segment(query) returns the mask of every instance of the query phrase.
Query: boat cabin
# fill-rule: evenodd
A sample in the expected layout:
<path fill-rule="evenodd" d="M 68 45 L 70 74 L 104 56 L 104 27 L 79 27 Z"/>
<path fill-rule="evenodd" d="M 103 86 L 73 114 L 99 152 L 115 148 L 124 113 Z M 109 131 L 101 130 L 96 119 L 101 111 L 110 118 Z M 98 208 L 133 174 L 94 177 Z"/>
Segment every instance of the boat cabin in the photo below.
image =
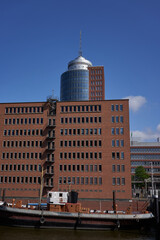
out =
<path fill-rule="evenodd" d="M 67 204 L 68 200 L 68 192 L 55 192 L 49 191 L 47 195 L 47 203 L 50 204 L 56 204 L 65 205 L 66 202 Z"/>

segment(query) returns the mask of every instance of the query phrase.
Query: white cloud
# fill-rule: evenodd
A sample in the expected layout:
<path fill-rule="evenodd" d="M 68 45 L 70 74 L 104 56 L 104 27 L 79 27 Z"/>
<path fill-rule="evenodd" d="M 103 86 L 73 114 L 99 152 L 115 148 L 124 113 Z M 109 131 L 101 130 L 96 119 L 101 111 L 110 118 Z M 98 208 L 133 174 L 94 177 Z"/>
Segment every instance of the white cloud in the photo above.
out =
<path fill-rule="evenodd" d="M 157 131 L 160 132 L 160 123 L 157 127 Z"/>
<path fill-rule="evenodd" d="M 134 112 L 138 111 L 147 101 L 145 97 L 141 96 L 127 96 L 129 97 L 125 97 L 125 99 L 129 99 L 129 105 L 130 109 Z"/>
<path fill-rule="evenodd" d="M 156 141 L 158 137 L 159 139 L 160 135 L 160 124 L 159 124 L 156 129 L 156 131 L 153 131 L 150 129 L 149 128 L 143 131 L 135 130 L 137 131 L 132 131 L 132 134 L 133 140 L 146 141 Z"/>

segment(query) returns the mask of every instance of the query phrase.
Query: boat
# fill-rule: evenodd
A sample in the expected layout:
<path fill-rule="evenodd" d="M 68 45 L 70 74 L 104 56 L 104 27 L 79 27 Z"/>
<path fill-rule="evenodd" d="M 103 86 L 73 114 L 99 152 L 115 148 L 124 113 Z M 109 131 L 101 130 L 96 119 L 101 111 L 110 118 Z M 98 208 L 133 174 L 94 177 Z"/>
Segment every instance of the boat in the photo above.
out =
<path fill-rule="evenodd" d="M 111 229 L 119 229 L 140 228 L 145 227 L 150 225 L 154 218 L 154 216 L 151 212 L 135 213 L 119 211 L 103 211 L 103 212 L 92 210 L 88 208 L 82 208 L 80 203 L 77 202 L 77 196 L 73 191 L 71 195 L 67 192 L 49 192 L 47 198 L 47 203 L 42 205 L 36 204 L 32 204 L 22 205 L 22 201 L 18 201 L 15 205 L 15 200 L 10 204 L 4 203 L 0 205 L 0 225 L 23 227 L 46 228 L 65 228 L 77 230 L 84 229 L 104 230 Z"/>

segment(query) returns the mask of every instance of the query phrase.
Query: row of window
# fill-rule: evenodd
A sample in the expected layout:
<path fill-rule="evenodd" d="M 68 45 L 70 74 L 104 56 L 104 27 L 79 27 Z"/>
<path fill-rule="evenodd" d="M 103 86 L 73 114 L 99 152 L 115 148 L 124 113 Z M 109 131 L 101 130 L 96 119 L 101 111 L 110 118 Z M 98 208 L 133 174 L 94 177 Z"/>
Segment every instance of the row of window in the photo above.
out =
<path fill-rule="evenodd" d="M 68 152 L 68 153 L 66 152 L 62 153 L 64 152 L 60 152 L 60 159 L 86 159 L 84 160 L 89 159 L 102 159 L 102 153 L 100 152 L 84 152 L 86 153 L 82 152 Z"/>
<path fill-rule="evenodd" d="M 112 147 L 124 147 L 124 140 L 120 140 L 118 139 L 116 140 L 112 140 Z"/>
<path fill-rule="evenodd" d="M 102 190 L 96 189 L 76 189 L 76 192 L 102 192 Z M 65 191 L 63 192 L 68 191 L 68 189 L 64 189 L 63 187 L 63 189 L 59 188 L 59 191 Z M 117 193 L 119 191 L 120 193 L 120 190 L 117 190 Z M 122 192 L 126 192 L 124 191 L 122 190 Z M 74 188 L 73 190 L 75 190 Z"/>
<path fill-rule="evenodd" d="M 16 114 L 31 113 L 43 113 L 43 107 L 6 107 L 5 109 L 5 113 L 8 114 Z"/>
<path fill-rule="evenodd" d="M 112 185 L 125 185 L 125 178 L 124 177 L 120 178 L 120 177 L 115 178 L 117 177 L 113 177 L 112 180 Z"/>
<path fill-rule="evenodd" d="M 153 161 L 152 162 L 146 161 L 148 162 L 144 161 L 131 161 L 131 165 L 134 166 L 150 166 L 151 168 L 151 164 L 154 166 L 160 166 L 160 161 L 155 161 L 157 162 Z"/>
<path fill-rule="evenodd" d="M 70 124 L 75 123 L 73 124 L 79 123 L 77 124 L 84 123 L 101 123 L 101 117 L 96 117 L 97 116 L 93 117 L 71 117 L 61 118 L 60 121 L 61 124 L 65 124 L 63 123 L 68 124 L 68 123 Z"/>
<path fill-rule="evenodd" d="M 102 100 L 102 97 L 91 97 L 91 100 Z"/>
<path fill-rule="evenodd" d="M 112 165 L 112 172 L 125 172 L 125 165 L 121 165 L 117 164 L 119 165 Z"/>
<path fill-rule="evenodd" d="M 33 154 L 33 152 L 29 153 L 13 152 L 15 153 L 11 152 L 10 153 L 6 152 L 3 152 L 2 155 L 2 159 L 41 159 L 41 153 L 34 152 Z"/>
<path fill-rule="evenodd" d="M 97 134 L 100 135 L 102 134 L 102 132 L 101 128 L 93 128 L 87 129 L 89 128 L 83 129 L 85 128 L 77 129 L 69 129 L 65 128 L 67 129 L 60 129 L 60 135 L 94 135 L 92 134 L 97 135 Z"/>
<path fill-rule="evenodd" d="M 102 70 L 100 69 L 98 70 L 91 70 L 91 74 L 96 74 L 94 73 L 98 74 L 102 74 Z"/>
<path fill-rule="evenodd" d="M 98 75 L 94 76 L 95 75 L 92 76 L 91 74 L 91 80 L 96 80 L 94 79 L 99 80 L 103 79 L 102 78 L 102 75 Z M 99 81 L 101 82 L 103 81 Z M 101 84 L 103 83 L 99 83 Z M 97 81 L 96 82 L 97 84 Z"/>
<path fill-rule="evenodd" d="M 63 164 L 65 165 L 61 165 L 60 164 L 59 169 L 61 172 L 64 171 L 75 171 L 80 172 L 78 171 L 85 172 L 83 171 L 88 172 L 102 172 L 102 165 L 95 165 L 97 164 L 93 165 L 72 165 L 68 164 L 70 165 Z"/>
<path fill-rule="evenodd" d="M 102 90 L 102 86 L 94 87 L 95 86 L 91 87 L 91 92 L 92 90 L 94 91 L 97 90 L 95 91 L 100 90 L 98 91 Z"/>
<path fill-rule="evenodd" d="M 102 81 L 91 81 L 91 85 L 102 85 Z M 93 75 L 92 79 L 95 80 L 95 77 Z"/>
<path fill-rule="evenodd" d="M 5 125 L 12 125 L 10 124 L 15 125 L 15 124 L 17 125 L 22 124 L 20 125 L 25 124 L 25 125 L 28 124 L 43 124 L 43 118 L 6 118 L 4 121 Z"/>
<path fill-rule="evenodd" d="M 42 147 L 42 141 L 3 141 L 3 147 Z"/>
<path fill-rule="evenodd" d="M 29 184 L 33 184 L 31 183 L 36 184 L 38 183 L 39 185 L 41 182 L 41 178 L 39 177 L 27 177 L 11 176 L 0 176 L 0 183 L 10 183 L 8 184 L 13 183 L 18 183 L 25 184 L 23 183 Z"/>
<path fill-rule="evenodd" d="M 152 154 L 145 154 L 141 155 L 135 154 L 136 155 L 132 154 L 131 155 L 131 160 L 139 160 L 137 159 L 146 160 L 155 159 L 160 160 L 160 154 L 154 154 L 156 155 Z"/>
<path fill-rule="evenodd" d="M 160 152 L 160 148 L 135 148 L 131 147 L 131 153 L 134 152 L 143 153 L 147 153 L 150 152 L 148 153 L 153 152 Z"/>
<path fill-rule="evenodd" d="M 102 96 L 102 92 L 96 92 L 98 91 L 94 92 L 91 92 L 91 97 L 94 96 L 92 97 L 97 96 Z"/>
<path fill-rule="evenodd" d="M 7 130 L 5 129 L 3 134 L 5 135 L 3 136 L 42 136 L 43 134 L 43 130 L 41 129 L 29 129 L 25 130 L 27 129 L 23 129 L 9 130 L 11 129 Z"/>
<path fill-rule="evenodd" d="M 45 168 L 45 173 L 49 174 L 53 174 L 54 172 L 54 167 L 52 166 L 47 166 L 46 170 Z"/>
<path fill-rule="evenodd" d="M 52 161 L 53 163 L 54 159 L 54 154 L 47 154 L 47 161 Z"/>
<path fill-rule="evenodd" d="M 37 171 L 41 172 L 42 168 L 41 170 L 41 165 L 39 164 L 40 165 L 33 164 L 35 165 L 31 164 L 1 164 L 1 171 Z"/>
<path fill-rule="evenodd" d="M 123 123 L 124 121 L 124 120 L 123 116 L 112 116 L 111 118 L 111 122 L 114 123 Z"/>
<path fill-rule="evenodd" d="M 123 127 L 119 128 L 118 127 L 116 128 L 111 128 L 111 134 L 114 135 L 120 135 L 118 134 L 123 135 L 124 133 L 124 128 Z"/>
<path fill-rule="evenodd" d="M 123 104 L 118 105 L 120 104 L 112 104 L 111 107 L 111 111 L 123 111 Z"/>
<path fill-rule="evenodd" d="M 98 140 L 89 140 L 89 141 L 87 140 L 83 141 L 85 140 L 72 141 L 68 140 L 70 141 L 60 141 L 60 147 L 73 147 L 71 146 L 76 147 L 74 146 L 81 147 L 101 147 L 102 145 L 102 141 L 100 140 L 96 141 Z"/>
<path fill-rule="evenodd" d="M 112 152 L 112 159 L 124 159 L 124 152 Z"/>
<path fill-rule="evenodd" d="M 71 177 L 73 178 L 69 177 L 59 177 L 59 184 L 70 184 L 75 185 L 73 184 L 80 185 L 78 184 L 85 185 L 83 184 L 88 185 L 86 184 L 95 185 L 102 185 L 102 177 Z"/>
<path fill-rule="evenodd" d="M 62 114 L 64 112 L 100 112 L 101 110 L 101 105 L 80 105 L 76 106 L 61 106 L 61 110 Z"/>
<path fill-rule="evenodd" d="M 159 175 L 160 171 L 160 168 L 153 168 L 153 173 L 158 173 Z M 152 173 L 152 169 L 150 168 L 145 168 L 146 172 L 151 174 Z M 135 169 L 137 168 L 131 168 L 131 173 L 135 173 Z"/>

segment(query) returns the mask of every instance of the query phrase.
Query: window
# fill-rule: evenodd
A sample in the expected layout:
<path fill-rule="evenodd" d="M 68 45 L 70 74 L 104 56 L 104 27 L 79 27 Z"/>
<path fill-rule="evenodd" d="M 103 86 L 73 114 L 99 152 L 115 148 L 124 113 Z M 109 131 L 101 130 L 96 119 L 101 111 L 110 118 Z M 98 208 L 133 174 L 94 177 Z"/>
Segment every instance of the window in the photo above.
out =
<path fill-rule="evenodd" d="M 124 133 L 124 128 L 122 128 L 124 127 L 120 128 L 120 134 L 123 135 Z"/>
<path fill-rule="evenodd" d="M 101 135 L 101 131 L 102 132 L 100 127 L 98 130 L 98 135 Z"/>
<path fill-rule="evenodd" d="M 70 116 L 69 121 L 70 125 L 72 122 L 72 118 Z"/>
<path fill-rule="evenodd" d="M 123 123 L 123 116 L 120 116 L 120 123 Z"/>
<path fill-rule="evenodd" d="M 64 106 L 61 106 L 61 112 L 64 112 Z"/>
<path fill-rule="evenodd" d="M 114 111 L 114 105 L 112 103 L 111 107 L 111 111 Z"/>
<path fill-rule="evenodd" d="M 125 178 L 122 178 L 122 185 L 125 185 Z"/>
<path fill-rule="evenodd" d="M 113 115 L 111 119 L 112 123 L 114 123 L 114 117 Z"/>
<path fill-rule="evenodd" d="M 114 176 L 112 179 L 112 185 L 116 185 L 116 178 Z"/>
<path fill-rule="evenodd" d="M 102 177 L 99 177 L 99 185 L 102 185 Z"/>
<path fill-rule="evenodd" d="M 119 140 L 116 140 L 116 147 L 119 147 Z"/>
<path fill-rule="evenodd" d="M 121 168 L 122 172 L 125 172 L 125 165 L 122 165 Z"/>
<path fill-rule="evenodd" d="M 120 140 L 121 147 L 124 147 L 124 140 Z"/>
<path fill-rule="evenodd" d="M 94 185 L 97 185 L 97 177 L 94 177 Z"/>
<path fill-rule="evenodd" d="M 117 181 L 117 185 L 120 185 L 120 178 L 118 176 Z"/>
<path fill-rule="evenodd" d="M 120 165 L 117 165 L 117 172 L 120 172 Z"/>
<path fill-rule="evenodd" d="M 124 159 L 124 152 L 121 152 L 121 159 Z"/>
<path fill-rule="evenodd" d="M 123 111 L 123 106 L 124 105 L 120 104 L 120 111 Z"/>
<path fill-rule="evenodd" d="M 90 185 L 93 185 L 93 177 L 90 177 Z"/>
<path fill-rule="evenodd" d="M 111 134 L 114 135 L 115 133 L 115 128 L 111 128 Z"/>
<path fill-rule="evenodd" d="M 78 177 L 76 177 L 76 183 L 78 186 L 80 182 L 80 178 Z"/>
<path fill-rule="evenodd" d="M 113 172 L 117 171 L 114 169 L 116 169 L 114 164 L 113 166 L 112 164 L 112 172 Z"/>
<path fill-rule="evenodd" d="M 63 124 L 64 120 L 65 119 L 61 118 L 61 124 Z"/>
<path fill-rule="evenodd" d="M 112 140 L 112 147 L 115 147 L 115 140 Z"/>
<path fill-rule="evenodd" d="M 86 117 L 86 123 L 89 123 L 89 117 Z"/>
<path fill-rule="evenodd" d="M 119 153 L 118 151 L 116 154 L 116 158 L 119 159 L 120 158 Z"/>
<path fill-rule="evenodd" d="M 65 118 L 65 124 L 69 123 L 68 122 L 68 118 Z"/>
<path fill-rule="evenodd" d="M 116 135 L 119 135 L 119 128 L 116 128 Z"/>
<path fill-rule="evenodd" d="M 119 121 L 119 116 L 116 116 L 116 123 L 120 122 Z"/>
<path fill-rule="evenodd" d="M 116 104 L 115 109 L 117 112 L 119 109 L 119 105 Z"/>

